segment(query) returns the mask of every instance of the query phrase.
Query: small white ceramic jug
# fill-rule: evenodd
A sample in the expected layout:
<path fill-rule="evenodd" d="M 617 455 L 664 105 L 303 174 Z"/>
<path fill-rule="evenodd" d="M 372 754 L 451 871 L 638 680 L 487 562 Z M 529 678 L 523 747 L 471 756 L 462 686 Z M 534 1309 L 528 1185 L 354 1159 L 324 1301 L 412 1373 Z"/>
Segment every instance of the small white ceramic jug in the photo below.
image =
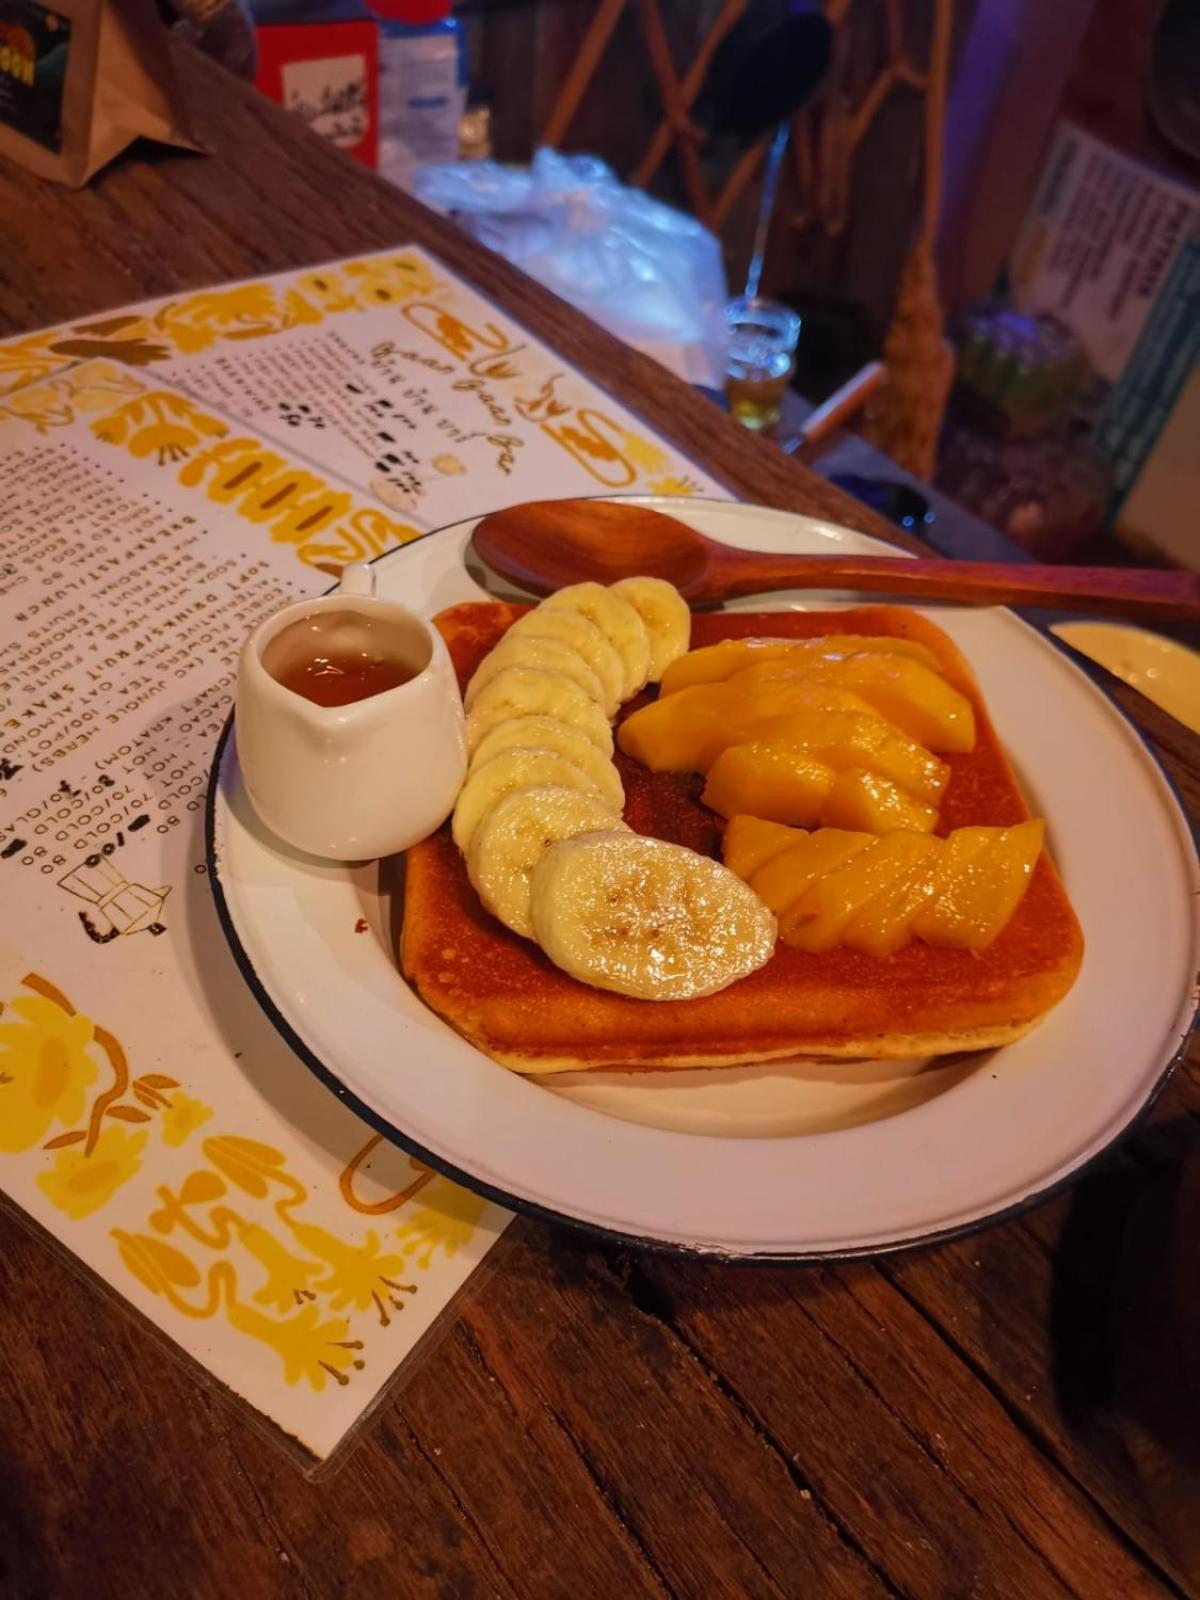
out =
<path fill-rule="evenodd" d="M 235 721 L 238 761 L 249 798 L 260 820 L 283 841 L 307 853 L 334 860 L 368 860 L 404 849 L 436 830 L 452 808 L 466 770 L 466 745 L 461 695 L 445 643 L 435 627 L 402 605 L 375 597 L 373 570 L 363 563 L 346 567 L 338 589 L 327 596 L 286 607 L 259 625 L 245 642 L 239 664 Z M 276 680 L 264 663 L 264 653 L 285 629 L 324 614 L 358 613 L 412 675 L 407 681 L 344 705 L 320 705 Z"/>

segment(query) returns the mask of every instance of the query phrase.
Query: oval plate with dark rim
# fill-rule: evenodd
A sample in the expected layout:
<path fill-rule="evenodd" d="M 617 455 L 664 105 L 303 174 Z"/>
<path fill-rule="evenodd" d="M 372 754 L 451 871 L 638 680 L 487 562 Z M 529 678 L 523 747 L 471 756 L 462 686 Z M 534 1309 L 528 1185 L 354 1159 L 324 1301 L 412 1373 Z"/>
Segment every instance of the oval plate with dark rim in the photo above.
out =
<path fill-rule="evenodd" d="M 1063 1185 L 1131 1127 L 1159 1090 L 1196 1020 L 1195 976 L 1200 962 L 1200 872 L 1189 826 L 1163 773 L 1134 728 L 1068 657 L 1008 611 L 925 608 L 967 653 L 1035 812 L 1048 818 L 1050 847 L 1084 927 L 1088 951 L 1070 996 L 1030 1035 L 1000 1051 L 931 1063 L 776 1064 L 728 1070 L 522 1078 L 491 1062 L 434 1016 L 402 981 L 395 956 L 402 896 L 398 862 L 350 868 L 298 858 L 261 830 L 246 802 L 228 729 L 218 749 L 209 796 L 208 859 L 222 924 L 256 997 L 303 1061 L 393 1141 L 499 1202 L 648 1246 L 706 1252 L 733 1259 L 809 1261 L 883 1252 L 951 1236 L 1012 1213 Z M 812 519 L 734 503 L 646 499 L 712 536 L 744 549 L 878 552 L 886 548 L 866 536 Z M 430 535 L 378 561 L 378 591 L 427 613 L 487 594 L 469 568 L 471 520 Z M 762 611 L 853 603 L 853 597 L 804 593 L 752 597 L 738 607 Z"/>

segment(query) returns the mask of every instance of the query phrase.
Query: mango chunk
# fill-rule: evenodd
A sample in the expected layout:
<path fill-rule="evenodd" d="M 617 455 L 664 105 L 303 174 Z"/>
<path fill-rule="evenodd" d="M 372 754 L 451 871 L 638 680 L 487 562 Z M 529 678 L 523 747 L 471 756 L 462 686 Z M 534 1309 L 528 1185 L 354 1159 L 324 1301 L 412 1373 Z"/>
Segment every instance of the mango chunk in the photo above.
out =
<path fill-rule="evenodd" d="M 829 951 L 842 941 L 844 930 L 866 903 L 922 865 L 928 871 L 930 858 L 938 852 L 942 842 L 921 834 L 896 832 L 872 841 L 867 848 L 850 857 L 838 868 L 817 879 L 780 917 L 780 937 L 784 942 L 814 954 Z"/>
<path fill-rule="evenodd" d="M 752 845 L 769 846 L 772 853 L 751 870 L 747 882 L 779 917 L 780 939 L 810 953 L 822 953 L 840 944 L 873 956 L 887 956 L 915 937 L 933 944 L 975 951 L 986 949 L 1012 917 L 1027 889 L 1043 845 L 1045 824 L 1038 819 L 1010 827 L 964 827 L 944 838 L 901 830 L 883 836 L 826 826 L 813 831 L 780 828 L 749 816 L 739 816 L 727 832 L 726 865 L 755 860 Z"/>
<path fill-rule="evenodd" d="M 990 827 L 964 827 L 951 833 L 931 862 L 928 870 L 909 874 L 864 907 L 845 929 L 843 938 L 846 946 L 874 955 L 887 955 L 911 941 L 918 917 L 933 904 L 975 856 L 986 850 L 1002 830 Z"/>
<path fill-rule="evenodd" d="M 691 687 L 669 697 L 660 697 L 635 711 L 622 722 L 617 732 L 617 744 L 621 750 L 653 771 L 705 771 L 725 744 L 740 701 L 722 684 L 707 684 Z"/>
<path fill-rule="evenodd" d="M 939 753 L 971 751 L 975 741 L 974 713 L 970 701 L 919 661 L 897 655 L 858 654 L 840 658 L 815 658 L 797 663 L 783 657 L 742 669 L 727 680 L 728 687 L 745 695 L 748 700 L 773 695 L 788 686 L 800 683 L 831 685 L 857 694 L 898 729 L 929 750 Z"/>
<path fill-rule="evenodd" d="M 932 859 L 919 861 L 860 908 L 842 931 L 842 943 L 848 947 L 878 957 L 888 956 L 912 939 L 912 922 L 937 892 L 937 880 L 946 841 L 925 835 L 932 849 Z"/>
<path fill-rule="evenodd" d="M 723 862 L 747 883 L 760 867 L 798 842 L 799 834 L 797 830 L 753 816 L 741 814 L 730 818 L 722 843 Z"/>
<path fill-rule="evenodd" d="M 936 807 L 912 796 L 892 780 L 876 772 L 858 768 L 840 772 L 822 804 L 819 820 L 823 825 L 856 830 L 876 834 L 885 834 L 901 829 L 929 834 L 936 825 L 938 813 Z"/>
<path fill-rule="evenodd" d="M 753 742 L 726 748 L 711 765 L 701 801 L 726 818 L 745 812 L 771 821 L 800 826 L 811 826 L 818 820 L 824 802 L 836 780 L 834 768 L 791 745 Z"/>
<path fill-rule="evenodd" d="M 913 796 L 933 804 L 941 797 L 949 778 L 948 766 L 877 715 L 826 710 L 796 711 L 781 717 L 742 720 L 735 711 L 733 720 L 743 731 L 743 739 L 730 738 L 730 743 L 751 742 L 791 743 L 838 770 L 861 767 L 890 779 Z"/>
<path fill-rule="evenodd" d="M 829 828 L 810 833 L 795 829 L 796 844 L 755 871 L 750 881 L 751 888 L 778 915 L 785 913 L 807 890 L 809 886 L 866 850 L 876 841 L 870 836 Z"/>
<path fill-rule="evenodd" d="M 792 649 L 796 641 L 771 638 L 726 639 L 712 645 L 691 650 L 671 663 L 661 679 L 660 695 L 665 697 L 685 688 L 724 681 L 736 671 L 759 662 L 784 656 Z"/>
<path fill-rule="evenodd" d="M 787 717 L 812 712 L 841 712 L 882 721 L 863 698 L 831 685 L 792 684 L 750 703 L 721 683 L 695 685 L 649 703 L 628 716 L 617 731 L 617 743 L 624 752 L 654 771 L 706 771 L 718 754 L 728 746 L 758 738 L 757 729 Z"/>
<path fill-rule="evenodd" d="M 723 681 L 744 668 L 767 660 L 787 658 L 793 661 L 821 656 L 875 653 L 905 656 L 918 661 L 933 671 L 939 670 L 936 658 L 928 648 L 918 642 L 896 637 L 841 634 L 832 634 L 804 640 L 765 638 L 727 640 L 691 651 L 673 662 L 661 680 L 661 694 L 668 695 L 695 684 Z"/>
<path fill-rule="evenodd" d="M 1035 819 L 1004 830 L 991 830 L 996 836 L 960 868 L 938 896 L 923 909 L 913 922 L 913 933 L 930 944 L 973 950 L 985 950 L 1003 929 L 1024 896 L 1044 842 L 1044 822 Z"/>

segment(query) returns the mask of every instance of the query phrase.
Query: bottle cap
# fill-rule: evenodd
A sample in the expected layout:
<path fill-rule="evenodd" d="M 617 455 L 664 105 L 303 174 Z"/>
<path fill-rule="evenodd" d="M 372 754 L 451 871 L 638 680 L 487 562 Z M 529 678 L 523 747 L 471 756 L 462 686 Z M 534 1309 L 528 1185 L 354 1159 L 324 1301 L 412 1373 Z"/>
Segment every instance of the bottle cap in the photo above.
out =
<path fill-rule="evenodd" d="M 414 26 L 433 24 L 445 21 L 451 13 L 453 0 L 370 0 L 371 8 L 386 20 Z"/>

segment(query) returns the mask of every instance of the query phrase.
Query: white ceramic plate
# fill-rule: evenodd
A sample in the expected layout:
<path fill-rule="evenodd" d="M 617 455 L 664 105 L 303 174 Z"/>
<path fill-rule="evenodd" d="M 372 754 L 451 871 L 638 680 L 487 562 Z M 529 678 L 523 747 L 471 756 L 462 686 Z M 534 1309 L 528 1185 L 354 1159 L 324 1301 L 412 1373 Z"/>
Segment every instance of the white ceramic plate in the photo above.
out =
<path fill-rule="evenodd" d="M 812 1259 L 878 1252 L 955 1233 L 1012 1211 L 1066 1181 L 1129 1127 L 1159 1088 L 1193 1022 L 1200 943 L 1197 860 L 1188 825 L 1163 774 L 1134 729 L 1068 657 L 1006 610 L 931 610 L 969 657 L 1035 811 L 1048 817 L 1050 846 L 1082 923 L 1088 950 L 1073 992 L 1030 1036 L 1002 1050 L 938 1064 L 775 1065 L 726 1071 L 522 1079 L 490 1061 L 441 1022 L 405 985 L 394 959 L 400 899 L 396 865 L 347 868 L 295 857 L 266 835 L 250 813 L 238 776 L 233 739 L 222 739 L 210 788 L 209 865 L 223 923 L 243 970 L 266 1010 L 306 1064 L 392 1139 L 497 1200 L 645 1243 L 745 1258 Z M 828 523 L 734 503 L 644 499 L 732 546 L 768 551 L 880 551 L 878 542 Z M 379 591 L 427 613 L 486 594 L 468 569 L 470 521 L 435 533 L 378 561 Z M 850 603 L 849 597 L 793 592 L 740 601 L 747 610 Z"/>

